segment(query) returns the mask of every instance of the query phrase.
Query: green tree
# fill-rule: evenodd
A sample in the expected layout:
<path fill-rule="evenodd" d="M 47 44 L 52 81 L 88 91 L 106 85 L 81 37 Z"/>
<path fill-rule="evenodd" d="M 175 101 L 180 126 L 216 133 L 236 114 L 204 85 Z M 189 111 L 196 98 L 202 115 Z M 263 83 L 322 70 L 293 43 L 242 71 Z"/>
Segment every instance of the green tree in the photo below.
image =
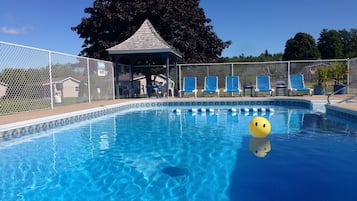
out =
<path fill-rule="evenodd" d="M 85 8 L 84 12 L 90 15 L 82 19 L 81 23 L 71 29 L 77 33 L 84 41 L 80 55 L 101 59 L 110 59 L 106 49 L 122 42 L 127 39 L 138 29 L 145 19 L 149 19 L 155 28 L 166 42 L 177 49 L 183 54 L 183 58 L 181 62 L 206 62 L 217 61 L 221 56 L 222 51 L 230 45 L 231 41 L 223 41 L 214 33 L 212 24 L 210 26 L 211 19 L 205 17 L 204 10 L 199 7 L 199 0 L 178 0 L 174 1 L 160 0 L 148 0 L 144 1 L 140 0 L 94 0 L 93 7 Z"/>
<path fill-rule="evenodd" d="M 344 57 L 343 52 L 343 45 L 341 41 L 340 34 L 339 32 L 335 30 L 331 30 L 323 29 L 318 39 L 317 46 L 321 54 L 321 58 L 324 59 L 329 59 L 342 58 Z"/>
<path fill-rule="evenodd" d="M 314 59 L 318 59 L 320 56 L 318 49 L 317 50 L 315 39 L 310 35 L 306 33 L 298 32 L 294 37 L 294 38 L 289 39 L 286 43 L 284 52 L 283 56 L 283 60 L 295 60 Z"/>
<path fill-rule="evenodd" d="M 237 56 L 229 57 L 225 57 L 223 61 L 224 62 L 257 62 L 274 61 L 280 61 L 282 58 L 282 53 L 271 54 L 268 50 L 265 50 L 263 54 L 262 52 L 259 56 L 246 56 L 243 54 L 242 53 L 239 57 Z"/>
<path fill-rule="evenodd" d="M 341 42 L 343 47 L 343 56 L 346 58 L 350 58 L 357 57 L 357 29 L 352 29 L 349 31 L 348 31 L 345 29 L 339 31 L 340 37 Z"/>

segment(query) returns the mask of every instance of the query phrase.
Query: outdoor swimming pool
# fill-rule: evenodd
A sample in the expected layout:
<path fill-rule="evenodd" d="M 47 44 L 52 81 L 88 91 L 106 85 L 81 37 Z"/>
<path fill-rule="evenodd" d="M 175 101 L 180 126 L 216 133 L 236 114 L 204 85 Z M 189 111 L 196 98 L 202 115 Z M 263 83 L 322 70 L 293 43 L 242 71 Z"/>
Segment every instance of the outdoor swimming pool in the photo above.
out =
<path fill-rule="evenodd" d="M 229 112 L 230 106 L 215 106 L 213 112 L 189 112 L 190 108 L 182 107 L 181 113 L 175 113 L 172 107 L 162 108 L 128 110 L 84 121 L 57 129 L 52 129 L 20 138 L 2 142 L 0 146 L 0 200 L 136 200 L 240 200 L 244 201 L 265 200 L 322 200 L 327 201 L 338 200 L 351 201 L 357 198 L 355 187 L 357 183 L 357 146 L 356 125 L 340 123 L 328 120 L 308 109 L 294 107 L 274 106 L 273 112 Z M 247 123 L 255 116 L 263 116 L 270 120 L 272 127 L 271 134 L 266 138 L 258 140 L 250 136 Z"/>

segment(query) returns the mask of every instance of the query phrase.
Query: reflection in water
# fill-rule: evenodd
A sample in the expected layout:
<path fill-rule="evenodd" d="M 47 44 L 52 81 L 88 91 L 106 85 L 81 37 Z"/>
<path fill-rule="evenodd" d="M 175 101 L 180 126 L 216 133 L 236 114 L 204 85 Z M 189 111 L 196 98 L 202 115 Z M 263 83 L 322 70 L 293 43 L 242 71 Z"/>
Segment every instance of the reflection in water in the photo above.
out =
<path fill-rule="evenodd" d="M 100 150 L 105 150 L 109 149 L 109 145 L 108 136 L 106 133 L 104 133 L 100 136 L 100 140 L 99 145 Z"/>
<path fill-rule="evenodd" d="M 320 128 L 326 127 L 326 120 L 324 120 L 323 116 L 319 114 L 314 113 L 312 114 L 304 114 L 302 122 L 302 128 L 305 129 L 322 129 Z"/>
<path fill-rule="evenodd" d="M 265 138 L 251 138 L 249 142 L 249 148 L 250 150 L 255 156 L 260 157 L 265 157 L 267 154 L 271 149 L 271 145 L 269 139 Z"/>

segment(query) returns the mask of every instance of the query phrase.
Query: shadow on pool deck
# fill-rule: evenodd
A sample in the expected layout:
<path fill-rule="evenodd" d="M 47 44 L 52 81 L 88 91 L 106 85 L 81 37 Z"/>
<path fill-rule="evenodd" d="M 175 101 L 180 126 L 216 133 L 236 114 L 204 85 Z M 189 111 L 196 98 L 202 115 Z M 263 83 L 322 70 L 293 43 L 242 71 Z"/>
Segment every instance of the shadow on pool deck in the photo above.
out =
<path fill-rule="evenodd" d="M 53 110 L 49 109 L 39 110 L 12 114 L 0 116 L 0 125 L 18 122 L 49 116 L 61 114 L 78 111 L 93 108 L 127 102 L 141 100 L 149 100 L 147 99 L 115 99 L 117 100 L 100 101 L 89 103 L 84 103 L 73 105 L 55 107 Z M 320 96 L 317 95 L 313 96 L 276 96 L 272 98 L 293 98 L 300 99 L 313 100 L 326 101 L 327 104 L 327 96 Z M 347 109 L 356 110 L 357 112 L 357 104 L 336 104 L 337 107 L 342 107 Z M 200 97 L 196 98 L 169 98 L 169 100 L 184 100 L 191 99 L 196 100 L 211 99 L 204 97 Z M 334 96 L 331 100 L 342 100 L 346 98 L 346 96 Z M 222 99 L 233 99 L 231 98 L 237 99 L 244 98 L 242 97 L 219 97 Z M 248 98 L 254 99 L 258 97 L 250 97 Z M 151 98 L 151 100 L 158 100 L 155 98 Z M 258 98 L 264 98 L 263 96 Z M 270 96 L 265 98 L 271 98 Z M 161 99 L 165 101 L 165 98 Z M 243 97 L 246 99 L 247 97 Z"/>

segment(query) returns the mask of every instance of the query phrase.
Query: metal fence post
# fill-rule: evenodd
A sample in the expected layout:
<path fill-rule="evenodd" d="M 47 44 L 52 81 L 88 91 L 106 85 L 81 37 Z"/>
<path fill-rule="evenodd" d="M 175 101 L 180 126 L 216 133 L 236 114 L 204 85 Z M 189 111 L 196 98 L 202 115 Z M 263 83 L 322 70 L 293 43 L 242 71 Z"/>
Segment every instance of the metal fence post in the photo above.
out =
<path fill-rule="evenodd" d="M 289 95 L 290 81 L 289 82 L 290 78 L 290 61 L 286 62 L 289 64 L 287 66 L 288 70 L 287 68 L 288 76 L 287 75 L 288 80 L 287 86 L 288 88 L 288 95 Z"/>
<path fill-rule="evenodd" d="M 86 63 L 87 67 L 87 71 L 88 85 L 87 84 L 88 88 L 88 103 L 91 103 L 91 92 L 90 88 L 91 90 L 91 86 L 90 82 L 91 84 L 90 78 L 89 63 L 89 58 L 87 58 L 86 61 L 87 61 Z"/>
<path fill-rule="evenodd" d="M 233 77 L 234 73 L 234 65 L 235 64 L 231 63 L 231 74 Z"/>
<path fill-rule="evenodd" d="M 51 109 L 54 109 L 54 102 L 53 98 L 54 96 L 53 91 L 53 87 L 52 72 L 52 66 L 51 51 L 48 51 L 48 57 L 49 73 L 49 77 L 50 89 L 51 105 Z"/>

